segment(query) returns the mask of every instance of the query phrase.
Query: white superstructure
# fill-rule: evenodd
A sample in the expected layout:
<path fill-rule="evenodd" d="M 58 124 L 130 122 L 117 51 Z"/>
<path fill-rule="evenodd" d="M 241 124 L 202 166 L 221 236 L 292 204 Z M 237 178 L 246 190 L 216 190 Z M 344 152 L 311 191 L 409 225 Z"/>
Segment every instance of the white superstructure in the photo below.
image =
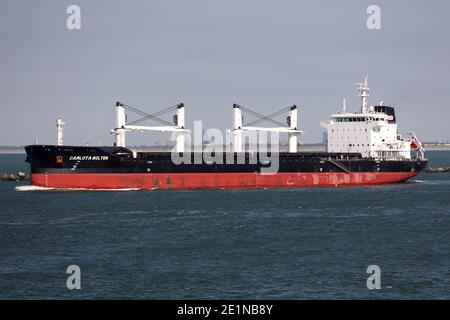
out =
<path fill-rule="evenodd" d="M 359 86 L 357 90 L 361 99 L 361 107 L 359 112 L 348 112 L 344 98 L 341 112 L 332 114 L 331 119 L 321 123 L 321 126 L 327 129 L 327 152 L 336 153 L 361 153 L 363 157 L 369 157 L 379 159 L 411 159 L 411 138 L 402 138 L 398 131 L 395 116 L 394 108 L 388 106 L 384 106 L 382 102 L 377 106 L 369 106 L 368 99 L 370 89 L 368 85 L 367 75 L 363 82 L 358 84 Z M 423 149 L 420 144 L 420 148 L 416 148 L 423 157 Z"/>

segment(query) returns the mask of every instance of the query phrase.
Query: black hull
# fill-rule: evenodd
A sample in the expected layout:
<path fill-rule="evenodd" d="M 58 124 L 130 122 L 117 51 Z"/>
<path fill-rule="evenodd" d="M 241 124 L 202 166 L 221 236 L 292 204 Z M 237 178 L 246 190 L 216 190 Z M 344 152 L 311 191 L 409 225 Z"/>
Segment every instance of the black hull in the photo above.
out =
<path fill-rule="evenodd" d="M 417 159 L 407 160 L 384 160 L 380 161 L 362 158 L 359 154 L 313 153 L 308 152 L 292 153 L 279 153 L 276 161 L 268 163 L 258 157 L 257 153 L 233 154 L 222 154 L 222 164 L 218 163 L 205 162 L 202 154 L 191 153 L 187 163 L 176 164 L 172 161 L 171 152 L 155 153 L 138 153 L 135 159 L 132 152 L 126 148 L 104 147 L 96 147 L 46 146 L 34 145 L 26 147 L 27 159 L 31 166 L 31 173 L 113 173 L 117 174 L 124 173 L 231 173 L 268 172 L 272 169 L 279 173 L 296 172 L 419 172 L 425 169 L 428 160 Z"/>

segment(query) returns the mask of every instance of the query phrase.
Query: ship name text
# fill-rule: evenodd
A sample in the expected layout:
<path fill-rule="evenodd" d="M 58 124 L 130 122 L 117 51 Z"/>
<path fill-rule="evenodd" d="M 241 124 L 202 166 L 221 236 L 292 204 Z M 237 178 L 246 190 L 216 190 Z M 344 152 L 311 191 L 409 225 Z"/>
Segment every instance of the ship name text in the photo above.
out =
<path fill-rule="evenodd" d="M 69 161 L 105 161 L 109 159 L 109 156 L 70 156 L 69 159 Z"/>

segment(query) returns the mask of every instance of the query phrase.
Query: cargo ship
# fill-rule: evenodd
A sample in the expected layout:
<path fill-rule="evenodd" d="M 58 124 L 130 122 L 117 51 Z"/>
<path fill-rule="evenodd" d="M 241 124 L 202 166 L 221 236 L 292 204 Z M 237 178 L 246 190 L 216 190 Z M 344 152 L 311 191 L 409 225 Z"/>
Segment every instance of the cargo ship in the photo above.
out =
<path fill-rule="evenodd" d="M 298 137 L 304 132 L 298 128 L 297 109 L 295 105 L 265 116 L 237 104 L 233 104 L 233 128 L 229 131 L 233 138 L 228 151 L 207 153 L 202 148 L 186 146 L 191 131 L 185 128 L 185 109 L 182 103 L 153 114 L 148 114 L 121 102 L 116 102 L 116 126 L 110 132 L 116 136 L 114 146 L 66 146 L 63 142 L 63 132 L 64 122 L 59 118 L 57 122 L 57 145 L 29 145 L 25 147 L 31 170 L 31 184 L 39 187 L 63 189 L 140 189 L 144 190 L 165 189 L 197 189 L 277 188 L 292 187 L 377 185 L 403 182 L 419 174 L 427 165 L 422 144 L 413 132 L 404 138 L 398 133 L 395 109 L 382 103 L 373 106 L 368 104 L 369 90 L 367 76 L 357 89 L 361 102 L 360 111 L 350 113 L 343 98 L 342 109 L 320 124 L 327 130 L 326 150 L 322 152 L 301 152 Z M 171 152 L 140 152 L 126 147 L 125 141 L 126 133 L 134 131 L 138 132 L 147 131 L 174 132 L 175 146 Z M 251 132 L 259 133 L 263 132 L 288 133 L 288 151 L 265 152 L 246 150 L 245 134 Z M 244 123 L 242 115 L 243 110 L 260 119 L 249 123 Z M 259 121 L 267 121 L 277 124 L 277 127 L 261 127 L 251 126 Z M 162 126 L 144 126 L 138 124 L 147 120 L 161 121 Z M 160 119 L 160 115 L 174 110 L 173 122 Z M 135 121 L 128 121 L 126 110 L 139 114 L 141 118 Z M 283 112 L 289 113 L 284 124 L 273 119 Z"/>

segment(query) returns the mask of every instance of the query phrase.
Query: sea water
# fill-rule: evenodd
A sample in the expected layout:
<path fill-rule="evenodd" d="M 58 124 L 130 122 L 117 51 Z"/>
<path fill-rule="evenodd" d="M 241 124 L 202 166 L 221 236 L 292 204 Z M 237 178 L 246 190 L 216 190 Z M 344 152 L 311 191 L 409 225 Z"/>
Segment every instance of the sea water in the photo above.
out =
<path fill-rule="evenodd" d="M 411 299 L 450 299 L 450 173 L 423 173 L 406 183 L 379 186 L 249 190 L 219 190 L 102 192 L 42 190 L 28 186 L 29 182 L 0 182 L 0 299 L 78 299 L 101 298 L 168 299 L 332 299 L 356 298 L 369 299 L 396 298 Z M 0 172 L 28 171 L 24 155 L 0 155 Z M 367 267 L 375 264 L 380 267 L 381 290 L 369 290 L 367 286 Z M 77 265 L 81 271 L 81 290 L 67 289 L 67 267 Z M 431 166 L 450 165 L 450 151 L 427 152 Z"/>

